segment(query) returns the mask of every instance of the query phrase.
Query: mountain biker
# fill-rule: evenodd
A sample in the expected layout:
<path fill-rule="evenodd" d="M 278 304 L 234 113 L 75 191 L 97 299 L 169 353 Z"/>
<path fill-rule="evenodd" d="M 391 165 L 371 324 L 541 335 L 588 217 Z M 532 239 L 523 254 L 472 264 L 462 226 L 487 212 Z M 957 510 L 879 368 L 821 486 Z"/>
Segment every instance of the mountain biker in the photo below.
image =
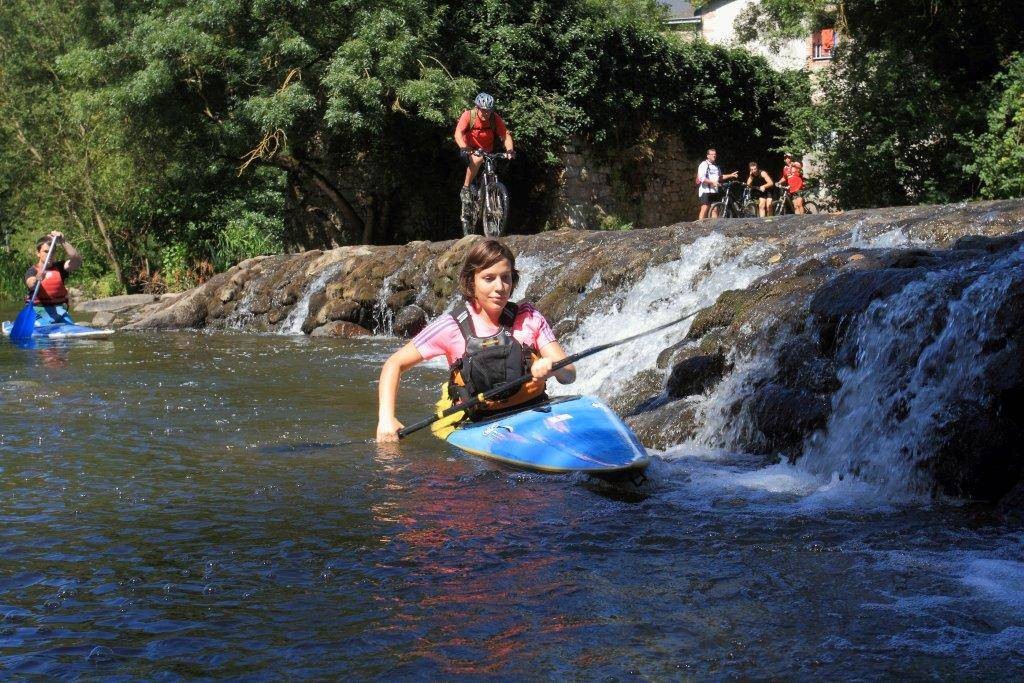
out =
<path fill-rule="evenodd" d="M 482 91 L 476 96 L 473 108 L 463 112 L 459 119 L 454 132 L 454 139 L 460 150 L 460 155 L 466 165 L 464 183 L 460 193 L 464 222 L 467 215 L 472 213 L 474 202 L 470 186 L 476 177 L 483 163 L 483 158 L 473 153 L 479 149 L 489 153 L 493 151 L 496 136 L 501 138 L 505 150 L 511 159 L 515 155 L 513 139 L 502 117 L 494 111 L 494 97 Z"/>
<path fill-rule="evenodd" d="M 769 190 L 774 187 L 774 183 L 766 171 L 759 169 L 758 162 L 752 160 L 749 164 L 749 169 L 748 176 L 745 183 L 750 189 L 751 195 L 751 199 L 757 202 L 759 216 L 763 217 L 771 215 L 771 211 L 772 201 Z"/>
<path fill-rule="evenodd" d="M 800 194 L 804 184 L 802 173 L 802 162 L 794 161 L 791 155 L 787 154 L 783 156 L 785 164 L 780 178 L 779 185 L 790 192 L 795 214 L 805 214 L 805 209 L 802 194 Z"/>
<path fill-rule="evenodd" d="M 698 189 L 698 197 L 701 205 L 698 220 L 703 220 L 707 218 L 712 205 L 720 199 L 718 191 L 721 181 L 738 178 L 738 171 L 722 176 L 720 168 L 716 165 L 717 151 L 713 148 L 708 148 L 706 155 L 706 160 L 700 163 L 697 171 L 696 182 Z M 713 218 L 718 216 L 714 214 Z"/>

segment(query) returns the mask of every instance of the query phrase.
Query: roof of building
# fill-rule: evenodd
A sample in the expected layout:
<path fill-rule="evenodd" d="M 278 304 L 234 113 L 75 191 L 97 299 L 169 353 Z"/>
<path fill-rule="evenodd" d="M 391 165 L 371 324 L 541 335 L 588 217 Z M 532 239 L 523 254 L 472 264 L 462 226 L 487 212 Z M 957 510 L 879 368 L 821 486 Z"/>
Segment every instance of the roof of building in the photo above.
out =
<path fill-rule="evenodd" d="M 660 0 L 660 4 L 666 7 L 667 11 L 667 19 L 670 23 L 685 20 L 692 20 L 696 18 L 691 2 L 688 0 Z"/>

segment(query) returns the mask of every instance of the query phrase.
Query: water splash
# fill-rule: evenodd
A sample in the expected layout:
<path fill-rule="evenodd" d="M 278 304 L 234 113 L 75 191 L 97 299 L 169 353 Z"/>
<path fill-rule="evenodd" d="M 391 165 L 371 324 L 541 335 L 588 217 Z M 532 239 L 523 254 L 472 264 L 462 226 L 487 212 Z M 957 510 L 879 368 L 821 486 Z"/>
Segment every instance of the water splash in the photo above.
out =
<path fill-rule="evenodd" d="M 328 282 L 343 268 L 344 263 L 336 262 L 321 270 L 305 287 L 301 297 L 278 327 L 277 333 L 284 335 L 297 335 L 303 333 L 302 326 L 308 316 L 310 301 L 313 295 L 323 290 Z"/>
<path fill-rule="evenodd" d="M 616 293 L 606 312 L 589 315 L 565 344 L 570 353 L 664 324 L 686 312 L 698 310 L 714 303 L 722 292 L 747 286 L 767 271 L 760 264 L 772 250 L 768 245 L 760 244 L 744 249 L 740 242 L 713 232 L 680 249 L 680 258 L 648 269 L 643 278 L 625 291 Z M 665 348 L 685 337 L 692 319 L 666 330 L 612 349 L 577 363 L 578 379 L 575 384 L 562 388 L 552 384 L 553 393 L 592 393 L 604 397 L 613 395 L 638 373 L 654 367 L 659 353 Z"/>
<path fill-rule="evenodd" d="M 799 466 L 823 476 L 852 474 L 894 494 L 924 494 L 931 485 L 920 466 L 934 451 L 934 436 L 950 418 L 954 406 L 975 397 L 985 369 L 979 360 L 987 343 L 999 334 L 991 311 L 1006 299 L 1007 290 L 1023 278 L 1024 249 L 1020 249 L 979 274 L 967 268 L 932 273 L 922 280 L 911 283 L 894 296 L 873 303 L 859 319 L 857 332 L 847 343 L 849 352 L 855 352 L 853 365 L 840 370 L 841 387 L 833 397 L 833 410 L 825 430 L 810 437 Z"/>
<path fill-rule="evenodd" d="M 375 323 L 374 333 L 379 335 L 394 336 L 394 319 L 395 315 L 388 303 L 388 298 L 391 293 L 391 289 L 393 284 L 398 277 L 401 271 L 399 270 L 385 277 L 377 294 L 374 305 L 373 312 L 373 316 Z"/>
<path fill-rule="evenodd" d="M 242 331 L 248 330 L 253 318 L 251 306 L 259 295 L 262 282 L 266 277 L 266 273 L 262 273 L 257 277 L 253 277 L 245 283 L 243 296 L 234 309 L 225 319 L 224 328 Z"/>

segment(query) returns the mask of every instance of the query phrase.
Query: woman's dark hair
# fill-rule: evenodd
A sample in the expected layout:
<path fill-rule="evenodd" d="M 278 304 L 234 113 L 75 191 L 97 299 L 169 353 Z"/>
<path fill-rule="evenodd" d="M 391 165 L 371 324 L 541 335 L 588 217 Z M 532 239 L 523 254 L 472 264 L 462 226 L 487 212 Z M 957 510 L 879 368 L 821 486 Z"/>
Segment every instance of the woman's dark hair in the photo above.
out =
<path fill-rule="evenodd" d="M 515 266 L 515 257 L 509 247 L 495 239 L 484 239 L 473 246 L 466 255 L 462 265 L 459 277 L 459 291 L 467 301 L 472 301 L 474 297 L 474 279 L 477 272 L 488 268 L 498 263 L 502 260 L 508 260 L 512 271 L 512 291 L 517 286 L 519 279 L 519 274 Z"/>
<path fill-rule="evenodd" d="M 46 235 L 36 240 L 36 250 L 38 251 L 39 248 L 44 245 L 49 245 L 52 239 L 51 235 Z"/>

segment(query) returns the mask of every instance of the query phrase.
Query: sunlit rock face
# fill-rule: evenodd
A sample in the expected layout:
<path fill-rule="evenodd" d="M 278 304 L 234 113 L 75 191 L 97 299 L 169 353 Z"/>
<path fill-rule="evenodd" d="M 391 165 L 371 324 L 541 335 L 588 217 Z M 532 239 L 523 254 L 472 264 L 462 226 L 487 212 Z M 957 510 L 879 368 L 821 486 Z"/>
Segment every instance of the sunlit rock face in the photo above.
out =
<path fill-rule="evenodd" d="M 545 313 L 570 353 L 620 338 L 696 313 L 664 331 L 581 360 L 578 383 L 570 387 L 551 386 L 554 393 L 582 392 L 600 395 L 626 416 L 648 447 L 665 448 L 679 444 L 760 454 L 766 459 L 786 458 L 810 470 L 872 480 L 877 486 L 987 500 L 1000 500 L 1021 481 L 1024 276 L 1024 201 L 1004 201 L 857 211 L 836 214 L 683 223 L 655 229 L 614 232 L 561 231 L 507 238 L 521 275 L 515 298 L 532 301 Z M 195 327 L 324 336 L 385 335 L 408 337 L 456 304 L 458 268 L 477 236 L 452 241 L 352 247 L 251 259 L 176 299 L 117 314 L 134 329 Z"/>

